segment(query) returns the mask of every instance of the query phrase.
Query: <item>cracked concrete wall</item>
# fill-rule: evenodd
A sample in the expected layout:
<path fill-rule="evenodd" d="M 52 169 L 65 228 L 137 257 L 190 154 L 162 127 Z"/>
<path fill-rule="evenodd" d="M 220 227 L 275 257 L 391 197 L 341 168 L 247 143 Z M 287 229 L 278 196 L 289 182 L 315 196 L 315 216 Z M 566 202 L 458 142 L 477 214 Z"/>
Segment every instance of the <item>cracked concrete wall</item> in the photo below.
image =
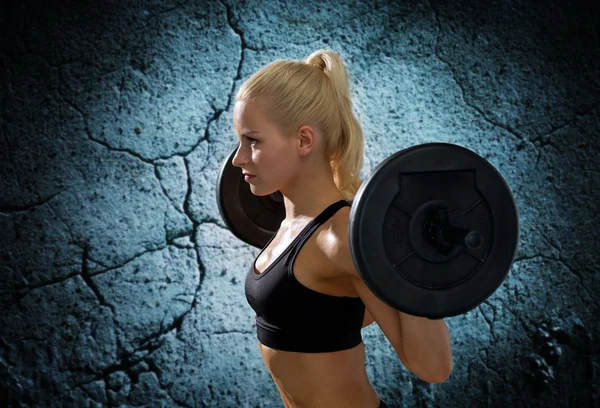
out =
<path fill-rule="evenodd" d="M 0 404 L 17 407 L 78 406 L 282 407 L 282 402 L 258 352 L 252 309 L 246 303 L 242 284 L 247 267 L 259 251 L 234 238 L 219 217 L 214 191 L 219 167 L 236 140 L 232 126 L 232 99 L 242 82 L 261 66 L 278 58 L 300 59 L 322 46 L 339 51 L 348 65 L 357 112 L 366 133 L 365 175 L 390 154 L 411 145 L 439 141 L 464 145 L 490 160 L 512 188 L 520 212 L 521 240 L 514 265 L 504 283 L 487 301 L 464 315 L 446 319 L 451 333 L 455 365 L 451 378 L 443 384 L 426 384 L 405 370 L 376 323 L 363 331 L 367 371 L 377 393 L 392 406 L 598 406 L 598 279 L 599 125 L 599 10 L 576 1 L 524 2 L 398 2 L 114 1 L 99 2 L 7 1 L 0 8 Z"/>

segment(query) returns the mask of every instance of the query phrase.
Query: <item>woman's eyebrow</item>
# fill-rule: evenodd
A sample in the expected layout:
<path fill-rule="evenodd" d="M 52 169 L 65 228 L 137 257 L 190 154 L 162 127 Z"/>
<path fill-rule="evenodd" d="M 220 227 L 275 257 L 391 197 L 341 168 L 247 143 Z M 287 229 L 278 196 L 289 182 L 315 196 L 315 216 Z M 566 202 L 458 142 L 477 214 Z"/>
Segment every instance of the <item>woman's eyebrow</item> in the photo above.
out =
<path fill-rule="evenodd" d="M 259 134 L 260 132 L 252 130 L 248 131 L 247 131 L 241 134 L 241 137 L 247 137 L 248 135 L 255 134 Z"/>

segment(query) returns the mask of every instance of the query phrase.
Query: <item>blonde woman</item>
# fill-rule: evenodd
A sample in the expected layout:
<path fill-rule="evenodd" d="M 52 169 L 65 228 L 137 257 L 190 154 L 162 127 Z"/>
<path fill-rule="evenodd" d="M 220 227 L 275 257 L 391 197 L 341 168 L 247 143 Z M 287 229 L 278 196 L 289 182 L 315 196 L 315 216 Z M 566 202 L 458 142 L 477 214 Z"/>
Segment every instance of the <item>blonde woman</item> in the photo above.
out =
<path fill-rule="evenodd" d="M 265 363 L 280 393 L 286 408 L 367 408 L 386 407 L 370 384 L 365 367 L 365 349 L 360 330 L 376 321 L 406 368 L 425 381 L 436 383 L 447 380 L 453 366 L 448 329 L 444 321 L 411 316 L 394 309 L 375 296 L 364 283 L 355 268 L 349 248 L 348 231 L 350 205 L 362 181 L 359 177 L 364 149 L 362 130 L 353 113 L 346 69 L 339 55 L 330 50 L 318 50 L 303 61 L 278 60 L 260 69 L 241 86 L 235 100 L 233 124 L 241 143 L 231 163 L 241 168 L 253 194 L 263 196 L 279 191 L 284 197 L 286 216 L 276 233 L 252 264 L 245 280 L 246 299 L 256 313 L 258 344 Z"/>

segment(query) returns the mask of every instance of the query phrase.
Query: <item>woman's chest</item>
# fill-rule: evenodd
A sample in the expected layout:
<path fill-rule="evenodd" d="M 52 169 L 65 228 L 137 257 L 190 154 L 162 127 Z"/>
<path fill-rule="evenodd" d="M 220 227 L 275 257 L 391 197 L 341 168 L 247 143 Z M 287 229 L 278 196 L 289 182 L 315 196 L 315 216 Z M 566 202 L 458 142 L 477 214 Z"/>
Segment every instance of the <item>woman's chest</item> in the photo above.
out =
<path fill-rule="evenodd" d="M 326 231 L 317 231 L 306 240 L 293 261 L 292 268 L 293 275 L 298 282 L 311 290 L 332 296 L 358 297 L 350 279 L 342 275 L 323 254 L 326 249 Z M 293 243 L 296 236 L 285 232 L 278 232 L 276 236 L 255 261 L 254 273 L 259 274 L 267 271 L 275 262 L 279 262 L 280 258 Z M 291 256 L 289 250 L 285 256 Z"/>

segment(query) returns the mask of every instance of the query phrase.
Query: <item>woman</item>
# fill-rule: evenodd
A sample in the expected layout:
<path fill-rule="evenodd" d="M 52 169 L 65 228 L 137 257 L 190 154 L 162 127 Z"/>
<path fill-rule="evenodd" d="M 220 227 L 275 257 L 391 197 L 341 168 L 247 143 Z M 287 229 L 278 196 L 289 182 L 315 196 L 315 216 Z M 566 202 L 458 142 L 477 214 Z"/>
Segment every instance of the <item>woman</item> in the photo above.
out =
<path fill-rule="evenodd" d="M 241 168 L 253 194 L 263 197 L 279 190 L 284 198 L 286 216 L 276 233 L 250 267 L 245 283 L 246 298 L 255 311 L 259 347 L 267 367 L 280 393 L 286 408 L 314 407 L 367 408 L 386 407 L 370 384 L 365 368 L 365 349 L 360 329 L 376 321 L 392 345 L 403 364 L 420 378 L 429 382 L 444 382 L 453 368 L 448 329 L 443 320 L 431 320 L 402 313 L 385 304 L 366 287 L 356 270 L 349 250 L 348 229 L 350 203 L 362 182 L 358 175 L 362 166 L 363 146 L 362 130 L 352 111 L 346 69 L 338 54 L 327 50 L 319 50 L 308 57 L 305 62 L 278 60 L 262 68 L 243 84 L 236 97 L 233 122 L 241 143 L 232 164 Z"/>

